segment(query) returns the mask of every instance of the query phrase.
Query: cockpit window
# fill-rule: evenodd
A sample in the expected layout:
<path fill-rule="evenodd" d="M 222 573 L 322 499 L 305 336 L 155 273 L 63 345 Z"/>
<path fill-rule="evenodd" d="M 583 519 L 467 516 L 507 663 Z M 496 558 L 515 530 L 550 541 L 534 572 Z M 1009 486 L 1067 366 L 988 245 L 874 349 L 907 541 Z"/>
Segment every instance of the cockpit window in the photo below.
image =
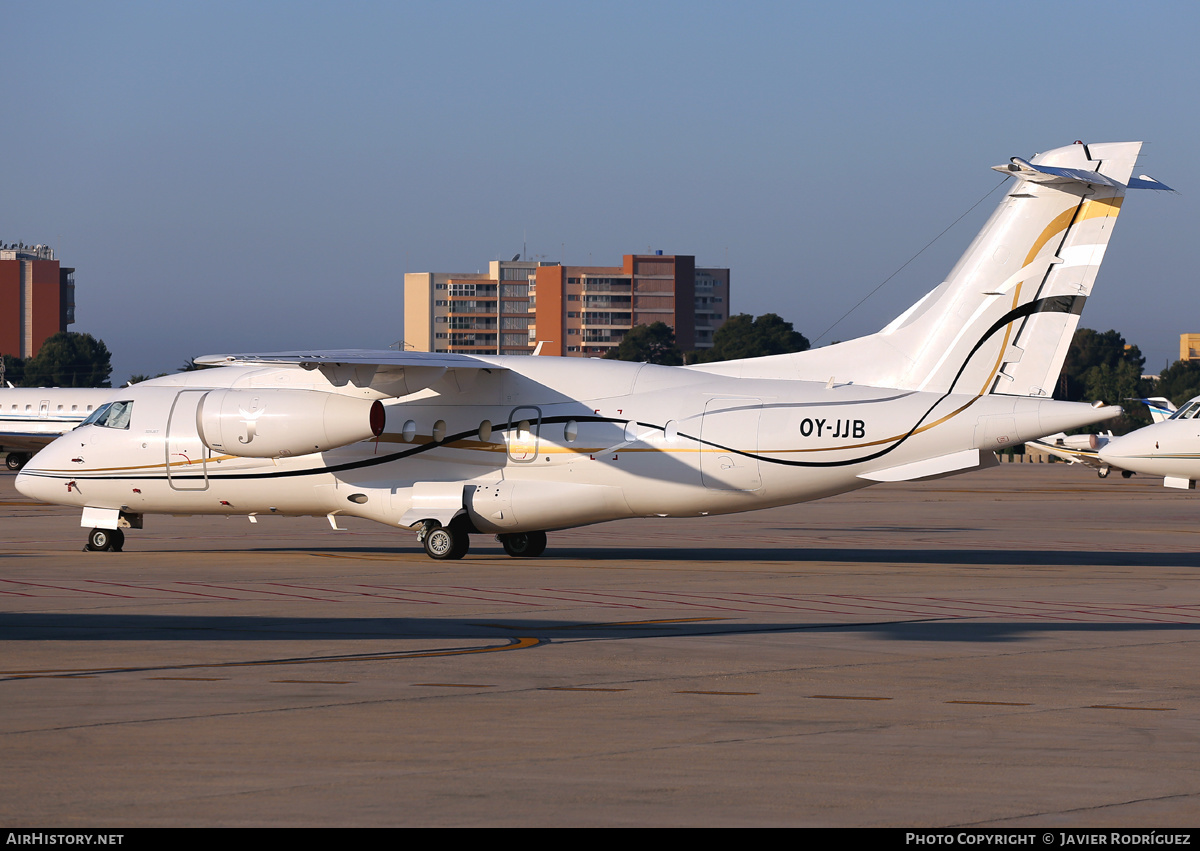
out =
<path fill-rule="evenodd" d="M 99 407 L 81 423 L 81 426 L 88 425 L 94 425 L 107 428 L 128 429 L 133 405 L 133 400 L 107 403 Z"/>
<path fill-rule="evenodd" d="M 93 424 L 101 417 L 107 413 L 111 403 L 106 403 L 97 408 L 79 424 L 82 426 Z"/>
<path fill-rule="evenodd" d="M 1200 399 L 1195 399 L 1186 404 L 1173 415 L 1170 419 L 1190 419 L 1196 417 L 1200 410 Z"/>

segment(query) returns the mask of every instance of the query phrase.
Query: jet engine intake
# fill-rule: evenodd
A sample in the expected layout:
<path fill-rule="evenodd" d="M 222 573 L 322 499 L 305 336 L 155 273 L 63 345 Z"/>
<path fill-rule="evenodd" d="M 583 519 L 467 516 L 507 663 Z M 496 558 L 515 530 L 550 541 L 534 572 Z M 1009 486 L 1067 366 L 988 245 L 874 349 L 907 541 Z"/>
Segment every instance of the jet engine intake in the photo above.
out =
<path fill-rule="evenodd" d="M 201 440 L 212 452 L 242 457 L 269 458 L 302 455 L 329 450 L 379 436 L 383 431 L 386 415 L 381 402 L 316 391 L 282 389 L 212 390 L 203 396 L 197 408 L 196 425 Z"/>

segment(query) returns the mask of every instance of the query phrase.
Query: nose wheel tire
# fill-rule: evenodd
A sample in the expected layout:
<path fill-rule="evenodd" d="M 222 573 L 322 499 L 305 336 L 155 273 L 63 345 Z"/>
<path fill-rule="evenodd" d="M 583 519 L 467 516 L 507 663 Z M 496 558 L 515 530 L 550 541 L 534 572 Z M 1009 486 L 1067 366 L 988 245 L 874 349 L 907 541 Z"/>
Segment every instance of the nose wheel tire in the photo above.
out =
<path fill-rule="evenodd" d="M 510 533 L 498 535 L 499 540 L 508 555 L 514 557 L 526 557 L 531 558 L 539 556 L 544 552 L 547 544 L 547 536 L 545 532 Z"/>
<path fill-rule="evenodd" d="M 96 528 L 89 533 L 85 547 L 85 551 L 103 551 L 118 552 L 122 551 L 124 540 L 124 533 L 119 529 L 112 530 Z"/>
<path fill-rule="evenodd" d="M 451 523 L 451 526 L 438 526 L 427 531 L 422 540 L 423 547 L 428 556 L 436 560 L 455 560 L 463 558 L 469 550 L 469 534 L 461 524 Z"/>

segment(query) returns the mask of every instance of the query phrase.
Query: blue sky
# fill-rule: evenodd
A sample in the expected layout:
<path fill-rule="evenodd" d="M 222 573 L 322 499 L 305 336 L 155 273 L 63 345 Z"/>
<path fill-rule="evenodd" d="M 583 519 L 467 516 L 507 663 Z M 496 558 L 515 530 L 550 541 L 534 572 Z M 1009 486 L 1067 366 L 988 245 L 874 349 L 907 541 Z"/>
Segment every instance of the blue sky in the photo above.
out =
<path fill-rule="evenodd" d="M 4 2 L 0 4 L 7 36 L 0 63 L 6 106 L 0 141 L 5 161 L 0 241 L 49 242 L 77 272 L 77 329 L 102 337 L 114 354 L 114 379 L 171 370 L 197 354 L 317 347 L 385 347 L 402 336 L 402 275 L 409 271 L 474 271 L 519 252 L 572 263 L 616 264 L 622 254 L 658 249 L 732 267 L 733 312 L 778 312 L 814 339 L 1001 180 L 988 166 L 1074 141 L 1146 140 L 1139 169 L 1180 190 L 1180 194 L 1137 192 L 1127 203 L 1082 325 L 1119 331 L 1142 348 L 1151 371 L 1177 358 L 1179 333 L 1200 331 L 1194 268 L 1200 162 L 1186 151 L 1199 132 L 1198 7 L 1177 3 L 622 3 Z M 820 342 L 876 331 L 943 277 L 994 206 L 997 191 Z"/>

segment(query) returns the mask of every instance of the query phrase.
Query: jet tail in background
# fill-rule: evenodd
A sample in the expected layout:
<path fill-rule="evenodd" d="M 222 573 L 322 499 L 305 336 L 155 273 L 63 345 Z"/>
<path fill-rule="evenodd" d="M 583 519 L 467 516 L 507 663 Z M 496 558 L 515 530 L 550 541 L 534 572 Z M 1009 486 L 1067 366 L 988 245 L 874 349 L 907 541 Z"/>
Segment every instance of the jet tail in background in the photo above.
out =
<path fill-rule="evenodd" d="M 1084 305 L 1091 292 L 1127 188 L 1169 188 L 1145 176 L 1130 180 L 1141 142 L 1086 144 L 1079 143 L 1040 154 L 1029 161 L 1017 158 L 995 169 L 1016 179 L 1013 186 L 945 280 L 879 333 L 802 353 L 695 367 L 704 371 L 748 377 L 794 378 L 925 391 L 1046 397 L 1052 393 Z"/>

